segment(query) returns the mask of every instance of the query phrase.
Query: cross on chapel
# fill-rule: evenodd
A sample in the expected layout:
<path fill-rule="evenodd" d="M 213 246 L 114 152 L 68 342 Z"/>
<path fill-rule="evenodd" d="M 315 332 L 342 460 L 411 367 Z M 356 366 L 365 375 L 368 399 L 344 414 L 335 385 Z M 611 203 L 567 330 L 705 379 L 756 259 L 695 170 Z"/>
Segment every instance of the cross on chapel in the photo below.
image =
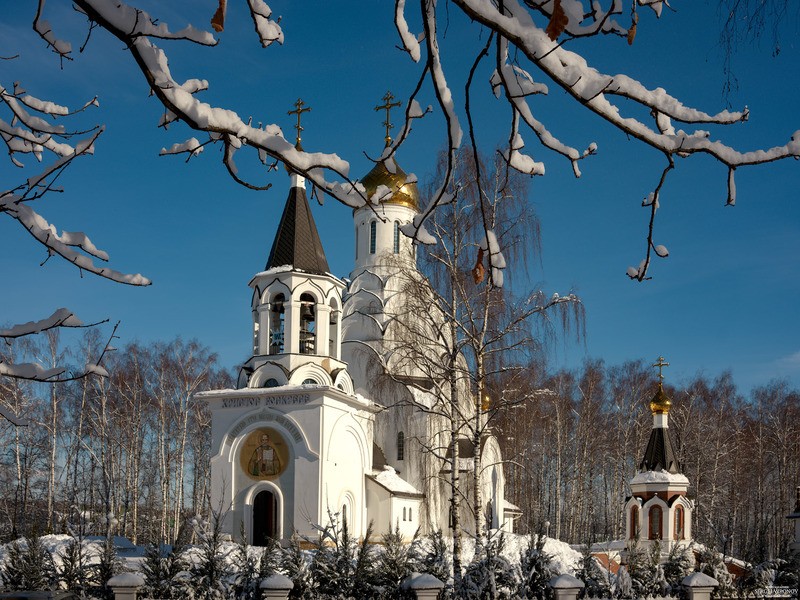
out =
<path fill-rule="evenodd" d="M 664 356 L 660 356 L 656 362 L 652 366 L 659 368 L 659 378 L 662 382 L 664 378 L 663 373 L 663 367 L 669 366 L 669 363 L 665 362 Z"/>

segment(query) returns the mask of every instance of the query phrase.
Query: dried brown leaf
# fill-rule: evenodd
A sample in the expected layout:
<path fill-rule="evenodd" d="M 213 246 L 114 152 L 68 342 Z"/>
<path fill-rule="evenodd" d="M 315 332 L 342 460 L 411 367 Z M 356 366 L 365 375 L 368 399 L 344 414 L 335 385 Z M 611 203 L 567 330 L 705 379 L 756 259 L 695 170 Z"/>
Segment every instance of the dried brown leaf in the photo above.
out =
<path fill-rule="evenodd" d="M 637 22 L 635 19 L 628 31 L 627 36 L 627 44 L 632 45 L 636 36 L 637 30 Z"/>
<path fill-rule="evenodd" d="M 485 277 L 485 269 L 483 265 L 484 251 L 481 247 L 478 252 L 477 260 L 475 266 L 471 272 L 473 277 L 474 282 L 476 285 L 481 283 Z"/>
<path fill-rule="evenodd" d="M 554 0 L 554 8 L 549 22 L 545 31 L 551 41 L 555 41 L 566 28 L 568 24 L 569 20 L 561 5 L 561 0 Z"/>
<path fill-rule="evenodd" d="M 227 0 L 219 0 L 218 7 L 211 20 L 211 25 L 216 32 L 222 32 L 224 28 L 226 5 Z"/>

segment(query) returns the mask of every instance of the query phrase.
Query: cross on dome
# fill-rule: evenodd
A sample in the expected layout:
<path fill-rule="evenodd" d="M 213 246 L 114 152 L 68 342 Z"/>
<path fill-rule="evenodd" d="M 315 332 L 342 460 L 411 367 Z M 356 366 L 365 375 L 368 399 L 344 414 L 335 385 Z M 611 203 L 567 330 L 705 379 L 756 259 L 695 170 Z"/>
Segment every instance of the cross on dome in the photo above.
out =
<path fill-rule="evenodd" d="M 302 99 L 298 98 L 294 105 L 296 110 L 288 111 L 287 114 L 290 115 L 297 114 L 297 124 L 294 126 L 297 132 L 296 139 L 296 148 L 301 150 L 301 133 L 304 129 L 301 125 L 301 115 L 312 110 L 312 107 L 306 107 Z"/>
<path fill-rule="evenodd" d="M 660 382 L 664 380 L 663 371 L 663 367 L 667 367 L 671 365 L 666 362 L 663 356 L 659 356 L 656 363 L 653 364 L 654 367 L 658 367 L 659 371 L 659 376 Z"/>
<path fill-rule="evenodd" d="M 385 136 L 386 147 L 390 145 L 392 141 L 390 134 L 390 131 L 393 126 L 390 120 L 390 112 L 391 108 L 401 106 L 401 102 L 391 103 L 394 97 L 390 90 L 381 98 L 385 101 L 384 105 L 374 107 L 375 111 L 386 110 L 386 117 L 383 123 L 386 129 Z"/>

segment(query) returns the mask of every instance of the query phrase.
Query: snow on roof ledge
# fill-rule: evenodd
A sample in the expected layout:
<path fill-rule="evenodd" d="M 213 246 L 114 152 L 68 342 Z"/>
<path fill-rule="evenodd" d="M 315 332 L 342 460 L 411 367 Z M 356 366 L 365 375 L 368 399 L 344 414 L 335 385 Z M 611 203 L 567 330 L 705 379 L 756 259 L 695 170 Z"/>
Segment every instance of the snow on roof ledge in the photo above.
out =
<path fill-rule="evenodd" d="M 386 465 L 382 471 L 369 477 L 388 490 L 393 493 L 402 494 L 412 494 L 422 496 L 422 493 L 409 483 L 400 477 L 392 466 Z"/>
<path fill-rule="evenodd" d="M 689 481 L 687 477 L 680 473 L 673 474 L 665 470 L 658 471 L 646 471 L 638 474 L 631 480 L 630 485 L 656 483 L 670 483 L 675 484 L 688 485 Z"/>
<path fill-rule="evenodd" d="M 252 286 L 256 279 L 263 277 L 275 275 L 288 272 L 293 272 L 310 274 L 315 275 L 321 275 L 318 273 L 311 273 L 302 269 L 294 267 L 294 265 L 282 265 L 273 267 L 267 270 L 261 271 L 252 276 L 249 285 Z M 327 271 L 324 275 L 341 282 L 342 281 L 339 277 Z"/>

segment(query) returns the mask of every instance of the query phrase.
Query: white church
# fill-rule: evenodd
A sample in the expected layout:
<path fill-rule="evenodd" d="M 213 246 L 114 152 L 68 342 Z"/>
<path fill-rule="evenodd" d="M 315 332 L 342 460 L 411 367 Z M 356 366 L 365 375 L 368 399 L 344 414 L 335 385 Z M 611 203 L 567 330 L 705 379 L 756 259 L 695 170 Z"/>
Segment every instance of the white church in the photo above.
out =
<path fill-rule="evenodd" d="M 468 499 L 476 452 L 468 434 L 458 434 L 458 461 L 453 461 L 448 421 L 442 413 L 442 386 L 416 358 L 426 353 L 426 330 L 437 329 L 435 310 L 427 311 L 428 326 L 412 326 L 420 311 L 410 310 L 408 288 L 423 280 L 416 263 L 416 248 L 400 229 L 417 215 L 421 204 L 417 187 L 396 164 L 379 163 L 361 180 L 367 198 L 381 197 L 380 201 L 354 210 L 355 258 L 348 280 L 331 274 L 307 199 L 305 178 L 291 173 L 288 196 L 265 268 L 251 278 L 253 331 L 252 356 L 242 367 L 236 389 L 215 390 L 197 394 L 207 405 L 212 417 L 211 480 L 212 507 L 223 512 L 223 531 L 237 537 L 243 524 L 248 544 L 264 545 L 268 538 L 287 539 L 294 535 L 316 538 L 315 526 L 328 524 L 332 514 L 346 520 L 352 536 L 363 537 L 372 522 L 374 538 L 397 527 L 407 540 L 417 531 L 441 530 L 448 535 L 451 525 L 450 484 L 454 463 L 465 483 L 460 490 Z M 520 511 L 504 499 L 504 475 L 499 442 L 489 433 L 482 434 L 479 454 L 481 510 L 491 527 L 510 531 Z M 475 414 L 474 394 L 466 383 L 455 391 L 460 411 Z M 466 529 L 474 528 L 464 505 L 461 522 Z"/>

